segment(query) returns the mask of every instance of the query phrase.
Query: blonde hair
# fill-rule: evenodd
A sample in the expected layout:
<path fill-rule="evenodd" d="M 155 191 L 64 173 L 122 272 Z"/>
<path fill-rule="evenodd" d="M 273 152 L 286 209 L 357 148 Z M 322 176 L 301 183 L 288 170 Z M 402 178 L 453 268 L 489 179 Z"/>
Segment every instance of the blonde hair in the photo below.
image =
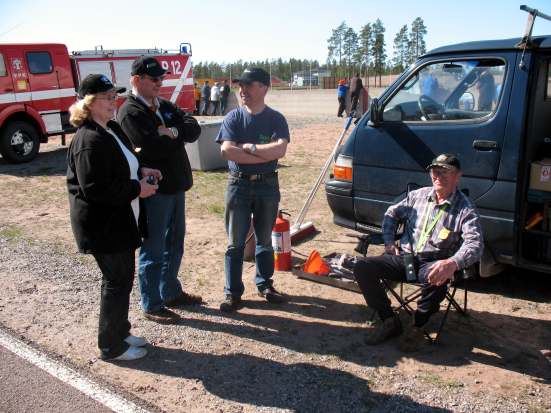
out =
<path fill-rule="evenodd" d="M 85 121 L 91 118 L 91 114 L 90 107 L 94 101 L 96 97 L 95 95 L 87 95 L 82 99 L 78 100 L 69 108 L 70 116 L 69 120 L 72 125 L 76 127 L 80 127 Z"/>

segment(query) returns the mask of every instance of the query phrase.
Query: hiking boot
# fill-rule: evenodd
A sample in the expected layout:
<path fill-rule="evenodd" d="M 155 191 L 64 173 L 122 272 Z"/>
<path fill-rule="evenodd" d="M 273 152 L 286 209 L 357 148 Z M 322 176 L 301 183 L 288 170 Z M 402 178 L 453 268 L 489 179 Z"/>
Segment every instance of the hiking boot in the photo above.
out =
<path fill-rule="evenodd" d="M 393 316 L 386 319 L 380 323 L 373 327 L 369 328 L 367 333 L 365 337 L 365 343 L 369 345 L 374 345 L 379 344 L 393 337 L 400 335 L 402 332 L 402 326 L 400 321 L 397 316 Z"/>
<path fill-rule="evenodd" d="M 160 307 L 162 308 L 157 311 L 144 311 L 144 317 L 149 320 L 162 324 L 170 324 L 175 323 L 180 320 L 180 316 L 176 313 L 164 307 Z"/>
<path fill-rule="evenodd" d="M 400 351 L 405 352 L 414 352 L 420 350 L 421 346 L 427 341 L 425 334 L 422 328 L 414 326 L 412 326 L 408 329 L 407 329 L 400 339 L 398 347 Z"/>
<path fill-rule="evenodd" d="M 280 303 L 284 303 L 286 300 L 284 296 L 273 288 L 274 287 L 270 286 L 259 290 L 258 294 L 260 297 L 264 297 L 269 303 L 273 303 L 277 304 Z"/>
<path fill-rule="evenodd" d="M 237 310 L 243 306 L 241 298 L 232 296 L 231 294 L 227 294 L 225 297 L 224 301 L 220 304 L 220 311 L 225 312 L 232 312 Z"/>
<path fill-rule="evenodd" d="M 177 308 L 182 306 L 197 305 L 202 304 L 202 297 L 197 295 L 189 294 L 183 291 L 182 294 L 175 298 L 164 303 L 166 307 Z"/>

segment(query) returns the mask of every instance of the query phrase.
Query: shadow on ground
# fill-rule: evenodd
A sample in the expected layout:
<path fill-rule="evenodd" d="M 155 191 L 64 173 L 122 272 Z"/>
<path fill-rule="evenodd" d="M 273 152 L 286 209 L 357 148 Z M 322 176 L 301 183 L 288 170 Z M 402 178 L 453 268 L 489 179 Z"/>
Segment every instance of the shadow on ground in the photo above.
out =
<path fill-rule="evenodd" d="M 222 356 L 156 347 L 150 356 L 128 367 L 165 376 L 193 379 L 201 382 L 206 391 L 223 399 L 256 406 L 286 409 L 303 412 L 391 411 L 396 412 L 449 412 L 450 410 L 426 406 L 404 396 L 383 394 L 370 391 L 368 382 L 353 375 L 342 371 L 304 363 L 284 364 L 269 359 L 243 354 L 222 355 Z M 289 382 L 293 391 L 282 393 L 276 389 L 290 389 Z"/>
<path fill-rule="evenodd" d="M 19 177 L 42 176 L 63 176 L 66 174 L 67 164 L 66 160 L 67 152 L 67 147 L 60 147 L 53 150 L 38 153 L 37 157 L 32 161 L 27 163 L 15 164 L 8 163 L 5 159 L 0 157 L 0 174 Z"/>

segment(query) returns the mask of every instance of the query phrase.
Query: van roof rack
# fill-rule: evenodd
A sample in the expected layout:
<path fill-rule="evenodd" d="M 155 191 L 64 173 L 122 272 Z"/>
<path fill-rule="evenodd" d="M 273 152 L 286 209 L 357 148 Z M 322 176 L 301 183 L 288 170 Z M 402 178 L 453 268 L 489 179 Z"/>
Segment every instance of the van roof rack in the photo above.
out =
<path fill-rule="evenodd" d="M 532 32 L 534 23 L 536 17 L 540 17 L 546 20 L 551 21 L 551 16 L 545 14 L 536 9 L 531 8 L 525 5 L 521 5 L 519 9 L 525 11 L 529 14 L 527 20 L 524 33 L 520 41 L 516 46 L 516 47 L 525 49 L 529 48 L 538 47 L 532 40 Z"/>

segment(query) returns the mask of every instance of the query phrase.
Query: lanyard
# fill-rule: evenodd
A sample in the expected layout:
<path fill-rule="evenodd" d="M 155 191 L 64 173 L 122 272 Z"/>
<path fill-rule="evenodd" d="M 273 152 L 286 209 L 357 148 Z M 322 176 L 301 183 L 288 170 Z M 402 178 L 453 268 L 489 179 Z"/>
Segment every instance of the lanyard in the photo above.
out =
<path fill-rule="evenodd" d="M 427 228 L 431 203 L 430 201 L 427 205 L 423 226 L 421 232 L 420 239 L 417 245 L 416 252 L 420 252 L 424 247 L 429 237 L 437 223 L 440 219 L 447 208 L 448 204 L 444 205 L 444 207 L 439 209 L 438 212 Z"/>

